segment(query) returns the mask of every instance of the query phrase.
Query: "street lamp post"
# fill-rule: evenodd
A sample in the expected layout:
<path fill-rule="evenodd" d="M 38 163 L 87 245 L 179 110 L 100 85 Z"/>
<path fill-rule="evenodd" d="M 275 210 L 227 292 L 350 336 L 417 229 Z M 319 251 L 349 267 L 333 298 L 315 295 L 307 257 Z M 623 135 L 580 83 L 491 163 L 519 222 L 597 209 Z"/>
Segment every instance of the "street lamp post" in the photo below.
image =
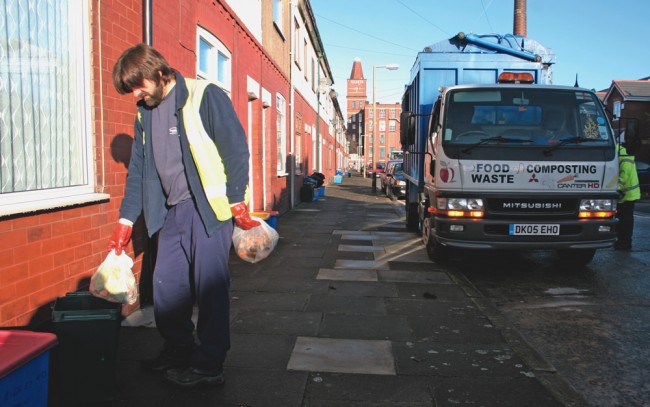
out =
<path fill-rule="evenodd" d="M 364 178 L 368 178 L 368 170 L 366 162 L 368 159 L 368 137 L 366 137 L 366 134 L 359 134 L 359 144 L 363 146 L 363 157 L 361 160 L 361 171 L 363 172 L 363 176 Z"/>
<path fill-rule="evenodd" d="M 399 65 L 395 64 L 388 64 L 386 65 L 373 65 L 373 120 L 372 131 L 371 135 L 373 144 L 372 151 L 371 163 L 372 163 L 371 167 L 373 172 L 372 175 L 372 192 L 376 193 L 377 189 L 376 172 L 377 174 L 376 165 L 376 147 L 377 143 L 376 130 L 377 121 L 376 108 L 376 68 L 384 68 L 390 70 L 395 70 L 399 69 Z"/>

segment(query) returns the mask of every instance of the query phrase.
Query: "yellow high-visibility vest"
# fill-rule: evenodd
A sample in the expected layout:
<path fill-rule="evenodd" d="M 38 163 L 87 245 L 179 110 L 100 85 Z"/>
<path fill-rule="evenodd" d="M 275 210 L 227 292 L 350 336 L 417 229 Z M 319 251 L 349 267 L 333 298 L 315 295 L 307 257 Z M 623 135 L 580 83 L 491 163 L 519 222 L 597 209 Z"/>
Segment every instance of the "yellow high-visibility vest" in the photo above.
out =
<path fill-rule="evenodd" d="M 226 187 L 227 179 L 223 163 L 215 144 L 204 129 L 199 112 L 199 107 L 206 87 L 212 82 L 204 80 L 185 79 L 189 95 L 187 101 L 182 109 L 183 121 L 191 152 L 194 161 L 207 199 L 218 220 L 225 221 L 232 218 L 232 214 L 229 201 L 226 194 Z M 249 189 L 247 185 L 244 202 L 248 203 L 250 195 Z M 138 118 L 141 123 L 141 116 L 139 111 Z M 143 145 L 145 142 L 145 136 L 143 131 Z"/>
<path fill-rule="evenodd" d="M 199 108 L 205 89 L 211 82 L 204 80 L 185 79 L 189 96 L 182 110 L 184 119 L 184 124 L 192 155 L 195 163 L 207 198 L 218 220 L 223 221 L 230 219 L 232 214 L 226 192 L 226 185 L 227 179 L 223 163 L 214 142 L 205 131 L 199 112 Z M 245 193 L 245 202 L 249 202 L 249 190 L 247 185 Z"/>

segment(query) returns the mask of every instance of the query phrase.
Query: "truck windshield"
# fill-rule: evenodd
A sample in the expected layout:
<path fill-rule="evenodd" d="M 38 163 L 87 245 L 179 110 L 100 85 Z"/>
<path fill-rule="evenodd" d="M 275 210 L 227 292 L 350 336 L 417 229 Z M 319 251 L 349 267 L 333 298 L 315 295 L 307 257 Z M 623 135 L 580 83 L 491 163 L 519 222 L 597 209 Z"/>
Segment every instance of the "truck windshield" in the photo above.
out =
<path fill-rule="evenodd" d="M 542 149 L 548 153 L 560 149 L 573 149 L 597 146 L 611 146 L 613 141 L 605 114 L 595 94 L 577 89 L 538 88 L 532 87 L 461 89 L 450 91 L 447 97 L 445 120 L 442 134 L 444 146 L 459 146 L 466 153 L 481 149 L 512 147 L 521 149 L 523 147 Z"/>

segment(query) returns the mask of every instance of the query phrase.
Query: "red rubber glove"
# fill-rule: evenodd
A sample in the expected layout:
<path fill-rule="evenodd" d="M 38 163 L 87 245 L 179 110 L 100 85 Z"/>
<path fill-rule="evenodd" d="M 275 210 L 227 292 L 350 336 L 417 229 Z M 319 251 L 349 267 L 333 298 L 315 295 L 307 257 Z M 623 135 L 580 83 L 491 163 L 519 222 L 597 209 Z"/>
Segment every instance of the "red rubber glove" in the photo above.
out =
<path fill-rule="evenodd" d="M 239 227 L 244 230 L 248 230 L 254 227 L 260 226 L 260 222 L 256 221 L 251 218 L 246 205 L 243 201 L 232 205 L 231 204 L 231 209 L 235 223 Z"/>
<path fill-rule="evenodd" d="M 132 227 L 133 226 L 119 222 L 117 225 L 109 241 L 108 250 L 115 249 L 115 253 L 119 256 L 123 251 L 128 243 L 131 237 L 132 231 Z"/>

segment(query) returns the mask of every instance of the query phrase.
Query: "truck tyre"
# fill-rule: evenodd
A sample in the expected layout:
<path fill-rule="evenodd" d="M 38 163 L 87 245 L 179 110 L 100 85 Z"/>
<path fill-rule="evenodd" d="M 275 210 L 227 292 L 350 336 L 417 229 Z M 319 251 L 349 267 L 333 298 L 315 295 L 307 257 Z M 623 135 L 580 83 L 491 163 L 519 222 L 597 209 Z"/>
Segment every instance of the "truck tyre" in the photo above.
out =
<path fill-rule="evenodd" d="M 439 264 L 445 264 L 449 258 L 449 249 L 437 241 L 433 235 L 433 221 L 432 217 L 428 216 L 423 220 L 422 227 L 422 240 L 426 248 L 427 254 L 432 261 Z"/>
<path fill-rule="evenodd" d="M 557 252 L 560 264 L 565 266 L 580 267 L 584 266 L 590 262 L 593 258 L 596 252 L 596 249 L 568 249 L 566 250 L 558 250 Z"/>

